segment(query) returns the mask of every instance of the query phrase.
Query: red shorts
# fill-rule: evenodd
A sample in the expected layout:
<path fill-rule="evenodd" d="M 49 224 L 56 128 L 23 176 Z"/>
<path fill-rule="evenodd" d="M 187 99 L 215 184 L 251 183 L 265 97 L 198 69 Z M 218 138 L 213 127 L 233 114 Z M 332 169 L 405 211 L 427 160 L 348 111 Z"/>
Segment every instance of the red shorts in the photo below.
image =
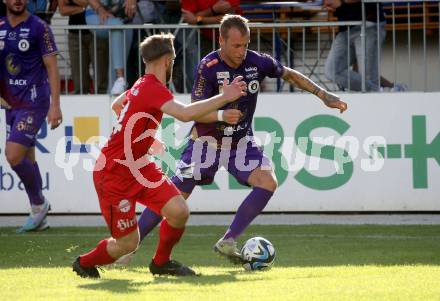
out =
<path fill-rule="evenodd" d="M 154 168 L 149 168 L 147 174 L 143 174 L 150 179 L 153 178 L 157 179 L 164 178 L 160 185 L 154 188 L 147 188 L 133 178 L 123 178 L 115 172 L 110 172 L 103 170 L 94 172 L 93 176 L 95 188 L 97 193 L 102 214 L 111 232 L 112 237 L 119 238 L 124 236 L 137 229 L 137 222 L 135 210 L 136 202 L 146 206 L 157 214 L 161 215 L 161 210 L 169 200 L 177 195 L 181 195 L 179 191 L 169 179 L 165 176 L 160 168 L 154 166 Z"/>

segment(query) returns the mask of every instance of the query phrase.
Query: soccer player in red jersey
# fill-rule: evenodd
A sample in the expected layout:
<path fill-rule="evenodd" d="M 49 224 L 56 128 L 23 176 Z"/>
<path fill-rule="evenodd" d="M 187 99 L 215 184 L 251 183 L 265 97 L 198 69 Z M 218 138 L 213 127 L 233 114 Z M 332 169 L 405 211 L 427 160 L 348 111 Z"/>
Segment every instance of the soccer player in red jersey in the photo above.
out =
<path fill-rule="evenodd" d="M 78 257 L 73 264 L 73 270 L 82 277 L 99 278 L 99 273 L 96 267 L 111 264 L 122 256 L 136 250 L 139 242 L 139 234 L 135 211 L 136 202 L 143 204 L 164 218 L 160 226 L 158 247 L 149 267 L 153 274 L 163 274 L 181 276 L 197 275 L 192 269 L 170 258 L 172 249 L 182 236 L 189 213 L 188 207 L 179 191 L 158 166 L 148 160 L 147 154 L 154 141 L 154 135 L 164 112 L 182 121 L 191 121 L 215 110 L 245 95 L 246 85 L 240 76 L 236 78 L 229 84 L 225 79 L 223 92 L 209 99 L 186 105 L 177 101 L 164 84 L 170 81 L 175 54 L 172 34 L 161 34 L 148 37 L 140 45 L 140 51 L 146 66 L 146 73 L 134 84 L 132 88 L 117 98 L 111 107 L 119 114 L 118 123 L 96 162 L 93 178 L 103 216 L 111 232 L 111 237 L 100 241 L 95 249 Z"/>

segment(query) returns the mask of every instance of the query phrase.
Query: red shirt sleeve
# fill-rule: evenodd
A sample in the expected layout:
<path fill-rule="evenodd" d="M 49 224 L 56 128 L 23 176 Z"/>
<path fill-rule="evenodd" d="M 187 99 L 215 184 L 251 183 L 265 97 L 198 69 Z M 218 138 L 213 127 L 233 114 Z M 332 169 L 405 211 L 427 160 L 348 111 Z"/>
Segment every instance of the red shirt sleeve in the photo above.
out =
<path fill-rule="evenodd" d="M 173 99 L 174 97 L 172 94 L 166 87 L 159 84 L 155 84 L 150 91 L 147 92 L 150 94 L 151 103 L 150 101 L 149 107 L 159 110 L 165 103 Z"/>
<path fill-rule="evenodd" d="M 189 11 L 193 13 L 196 13 L 197 11 L 197 6 L 196 1 L 190 0 L 182 0 L 181 3 L 181 8 Z"/>

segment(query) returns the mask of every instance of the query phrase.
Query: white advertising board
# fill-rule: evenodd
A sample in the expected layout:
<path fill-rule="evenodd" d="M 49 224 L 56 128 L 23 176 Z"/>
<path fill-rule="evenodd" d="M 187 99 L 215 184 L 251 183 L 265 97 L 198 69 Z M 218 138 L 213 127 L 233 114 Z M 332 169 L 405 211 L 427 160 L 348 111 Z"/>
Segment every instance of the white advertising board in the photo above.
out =
<path fill-rule="evenodd" d="M 385 93 L 381 94 L 342 94 L 342 99 L 349 103 L 349 110 L 342 115 L 324 106 L 318 98 L 308 94 L 260 94 L 254 120 L 254 133 L 272 159 L 277 172 L 279 187 L 265 210 L 273 212 L 311 211 L 319 212 L 340 211 L 440 211 L 440 93 Z M 44 125 L 37 147 L 37 158 L 43 177 L 44 194 L 50 200 L 54 213 L 98 213 L 99 209 L 90 171 L 98 151 L 96 136 L 109 137 L 113 118 L 109 108 L 110 100 L 105 96 L 62 96 L 64 123 L 58 130 L 50 131 Z M 192 212 L 234 212 L 250 190 L 231 180 L 225 170 L 219 170 L 213 185 L 195 189 L 189 201 Z M 3 110 L 0 115 L 0 213 L 28 213 L 28 201 L 22 185 L 4 158 L 5 133 L 5 120 Z M 179 123 L 166 116 L 162 122 L 164 129 L 159 135 L 174 156 L 178 151 L 174 149 L 181 144 L 191 125 Z M 189 101 L 189 95 L 178 97 L 185 102 Z"/>

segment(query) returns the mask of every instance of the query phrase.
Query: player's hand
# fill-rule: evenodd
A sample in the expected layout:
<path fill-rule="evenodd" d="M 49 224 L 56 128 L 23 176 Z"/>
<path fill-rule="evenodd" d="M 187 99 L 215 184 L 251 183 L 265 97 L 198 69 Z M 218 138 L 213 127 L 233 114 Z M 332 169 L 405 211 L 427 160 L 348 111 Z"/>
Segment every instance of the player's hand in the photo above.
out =
<path fill-rule="evenodd" d="M 225 98 L 228 102 L 232 102 L 241 97 L 246 95 L 247 86 L 246 82 L 243 81 L 243 76 L 237 76 L 229 85 L 229 83 L 228 79 L 224 79 L 223 82 L 223 91 L 222 93 Z"/>
<path fill-rule="evenodd" d="M 325 90 L 322 90 L 318 95 L 324 102 L 327 106 L 331 108 L 335 108 L 340 110 L 340 113 L 343 113 L 346 109 L 347 111 L 347 105 L 345 102 L 341 101 L 339 96 L 333 93 L 329 92 Z"/>
<path fill-rule="evenodd" d="M 234 125 L 238 123 L 240 119 L 243 115 L 241 111 L 236 109 L 227 109 L 223 111 L 223 121 L 229 124 Z"/>
<path fill-rule="evenodd" d="M 55 105 L 51 104 L 48 113 L 47 118 L 50 125 L 50 127 L 52 130 L 58 127 L 62 122 L 62 114 L 61 109 L 59 105 Z"/>

